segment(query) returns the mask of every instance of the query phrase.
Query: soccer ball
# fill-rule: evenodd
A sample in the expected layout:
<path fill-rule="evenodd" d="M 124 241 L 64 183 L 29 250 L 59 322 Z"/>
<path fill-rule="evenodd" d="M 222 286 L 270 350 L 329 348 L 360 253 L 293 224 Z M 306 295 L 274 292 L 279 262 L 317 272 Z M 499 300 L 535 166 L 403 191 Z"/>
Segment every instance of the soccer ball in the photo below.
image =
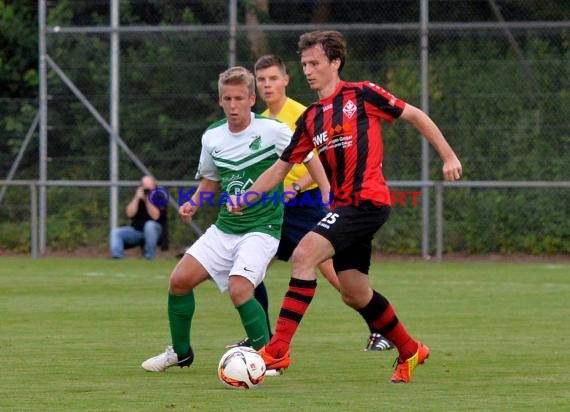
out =
<path fill-rule="evenodd" d="M 255 388 L 261 384 L 265 378 L 266 366 L 261 356 L 253 349 L 249 347 L 234 347 L 225 352 L 220 361 L 218 367 L 218 376 L 220 380 L 225 386 L 235 389 L 251 389 Z"/>

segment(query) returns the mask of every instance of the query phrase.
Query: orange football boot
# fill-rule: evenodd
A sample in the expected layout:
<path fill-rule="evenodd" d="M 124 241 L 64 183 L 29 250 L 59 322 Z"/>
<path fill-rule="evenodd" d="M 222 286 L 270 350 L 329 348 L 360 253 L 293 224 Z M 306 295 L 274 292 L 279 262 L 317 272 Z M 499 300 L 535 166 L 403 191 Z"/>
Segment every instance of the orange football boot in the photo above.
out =
<path fill-rule="evenodd" d="M 408 383 L 411 381 L 413 372 L 414 372 L 417 366 L 423 364 L 425 360 L 429 357 L 430 352 L 430 348 L 420 342 L 418 342 L 418 349 L 415 354 L 411 357 L 404 361 L 400 361 L 398 357 L 395 362 L 396 366 L 395 371 L 392 376 L 391 381 L 393 383 Z"/>
<path fill-rule="evenodd" d="M 263 359 L 266 365 L 266 369 L 270 370 L 285 369 L 289 367 L 290 363 L 290 351 L 287 351 L 283 357 L 279 358 L 275 358 L 266 352 L 266 345 L 257 351 Z"/>

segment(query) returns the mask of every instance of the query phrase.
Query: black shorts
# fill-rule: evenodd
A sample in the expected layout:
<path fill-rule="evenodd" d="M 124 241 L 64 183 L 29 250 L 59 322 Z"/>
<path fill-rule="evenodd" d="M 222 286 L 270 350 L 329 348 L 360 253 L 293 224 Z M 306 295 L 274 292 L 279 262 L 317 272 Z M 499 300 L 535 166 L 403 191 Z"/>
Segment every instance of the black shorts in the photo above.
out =
<path fill-rule="evenodd" d="M 387 205 L 376 206 L 370 201 L 360 201 L 358 205 L 338 206 L 331 210 L 312 230 L 326 238 L 332 245 L 335 251 L 333 258 L 334 267 L 337 273 L 344 270 L 355 269 L 367 275 L 370 265 L 373 236 L 388 219 L 391 207 Z"/>
<path fill-rule="evenodd" d="M 301 193 L 291 202 L 284 207 L 284 218 L 282 227 L 281 238 L 276 255 L 279 260 L 288 261 L 291 256 L 293 251 L 300 241 L 302 237 L 312 229 L 327 213 L 328 209 L 322 205 L 322 201 L 320 197 L 320 189 L 316 188 Z"/>

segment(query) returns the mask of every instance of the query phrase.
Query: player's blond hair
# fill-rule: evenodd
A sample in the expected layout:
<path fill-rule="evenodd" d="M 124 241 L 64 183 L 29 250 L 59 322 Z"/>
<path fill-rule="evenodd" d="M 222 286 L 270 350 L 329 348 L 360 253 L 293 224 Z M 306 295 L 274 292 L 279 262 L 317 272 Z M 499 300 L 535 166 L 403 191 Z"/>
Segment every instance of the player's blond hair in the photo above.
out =
<path fill-rule="evenodd" d="M 243 85 L 247 86 L 250 96 L 255 94 L 255 79 L 253 74 L 247 69 L 241 66 L 234 66 L 219 74 L 218 87 L 220 97 L 222 93 L 222 87 L 225 85 Z"/>

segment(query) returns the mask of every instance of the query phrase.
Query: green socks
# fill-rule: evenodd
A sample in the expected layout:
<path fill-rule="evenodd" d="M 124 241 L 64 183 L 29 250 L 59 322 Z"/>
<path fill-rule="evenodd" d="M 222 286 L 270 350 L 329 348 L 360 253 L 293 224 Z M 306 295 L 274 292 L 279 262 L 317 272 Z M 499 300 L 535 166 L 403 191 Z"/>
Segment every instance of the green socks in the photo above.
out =
<path fill-rule="evenodd" d="M 185 356 L 189 351 L 191 346 L 190 341 L 190 335 L 192 318 L 195 310 L 195 305 L 194 292 L 179 296 L 168 293 L 168 313 L 172 342 L 174 351 L 180 356 Z M 236 308 L 240 316 L 241 321 L 254 349 L 259 349 L 269 342 L 269 332 L 266 321 L 266 316 L 262 307 L 256 299 L 253 298 Z"/>
<path fill-rule="evenodd" d="M 168 298 L 168 312 L 172 342 L 174 351 L 180 356 L 184 356 L 190 351 L 190 337 L 191 323 L 195 308 L 194 292 L 191 292 L 185 295 L 179 296 L 169 293 Z"/>
<path fill-rule="evenodd" d="M 240 306 L 236 308 L 240 316 L 241 321 L 254 349 L 258 350 L 269 342 L 269 331 L 267 325 L 265 312 L 259 302 L 254 297 Z"/>

